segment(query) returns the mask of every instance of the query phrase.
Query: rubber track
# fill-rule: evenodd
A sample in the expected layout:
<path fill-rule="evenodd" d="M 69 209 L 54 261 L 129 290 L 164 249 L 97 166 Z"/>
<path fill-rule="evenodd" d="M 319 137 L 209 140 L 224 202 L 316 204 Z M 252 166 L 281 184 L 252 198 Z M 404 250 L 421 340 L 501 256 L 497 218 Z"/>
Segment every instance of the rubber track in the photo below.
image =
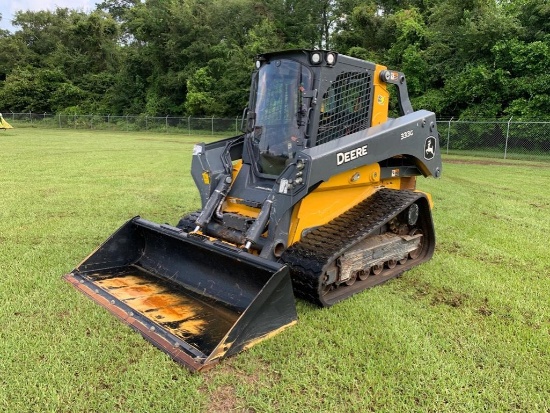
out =
<path fill-rule="evenodd" d="M 196 226 L 196 221 L 200 215 L 201 211 L 196 211 L 182 217 L 179 222 L 178 221 L 177 227 L 184 230 L 184 231 L 189 232 L 193 231 Z"/>
<path fill-rule="evenodd" d="M 290 266 L 295 295 L 321 306 L 331 305 L 340 300 L 328 304 L 320 296 L 322 277 L 328 265 L 334 261 L 353 245 L 369 236 L 378 234 L 382 226 L 422 196 L 421 194 L 406 190 L 393 190 L 384 188 L 378 191 L 348 211 L 323 226 L 317 228 L 287 249 L 282 257 L 282 261 Z M 342 299 L 348 296 L 344 295 Z"/>

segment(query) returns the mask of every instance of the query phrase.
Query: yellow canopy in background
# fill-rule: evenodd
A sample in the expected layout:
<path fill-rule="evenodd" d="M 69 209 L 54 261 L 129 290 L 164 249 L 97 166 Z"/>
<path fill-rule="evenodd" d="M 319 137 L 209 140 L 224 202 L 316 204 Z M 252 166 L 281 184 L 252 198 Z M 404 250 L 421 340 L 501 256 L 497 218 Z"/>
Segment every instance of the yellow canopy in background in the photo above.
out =
<path fill-rule="evenodd" d="M 3 117 L 1 113 L 0 114 L 0 129 L 4 129 L 4 130 L 8 129 L 12 129 L 13 128 Z"/>

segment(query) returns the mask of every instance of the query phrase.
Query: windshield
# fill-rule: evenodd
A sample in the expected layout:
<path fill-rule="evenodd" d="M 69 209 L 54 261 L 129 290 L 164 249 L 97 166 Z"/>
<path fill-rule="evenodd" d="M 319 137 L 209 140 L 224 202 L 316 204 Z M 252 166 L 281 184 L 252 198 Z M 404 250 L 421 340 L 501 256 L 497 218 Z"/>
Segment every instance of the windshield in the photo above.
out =
<path fill-rule="evenodd" d="M 253 87 L 256 91 L 254 106 L 256 117 L 253 134 L 253 142 L 257 150 L 258 158 L 258 168 L 261 173 L 272 175 L 279 175 L 284 169 L 288 160 L 294 158 L 298 146 L 304 146 L 305 138 L 306 118 L 308 109 L 303 101 L 304 92 L 311 89 L 311 74 L 308 68 L 295 61 L 282 59 L 272 61 L 264 65 L 257 73 Z"/>

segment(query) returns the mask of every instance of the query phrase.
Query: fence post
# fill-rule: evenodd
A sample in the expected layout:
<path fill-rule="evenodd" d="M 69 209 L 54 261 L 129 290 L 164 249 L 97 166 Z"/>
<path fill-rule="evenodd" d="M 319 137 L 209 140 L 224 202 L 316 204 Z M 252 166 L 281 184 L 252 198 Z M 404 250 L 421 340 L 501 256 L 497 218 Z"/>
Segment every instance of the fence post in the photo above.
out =
<path fill-rule="evenodd" d="M 14 121 L 14 117 L 15 113 L 10 110 L 10 111 L 12 115 L 12 121 Z"/>
<path fill-rule="evenodd" d="M 61 121 L 61 114 L 58 114 L 58 120 L 60 130 L 62 128 Z"/>
<path fill-rule="evenodd" d="M 32 118 L 32 111 L 29 112 L 30 122 L 32 126 L 33 121 Z"/>
<path fill-rule="evenodd" d="M 90 118 L 90 129 L 93 129 L 93 113 L 91 113 Z"/>
<path fill-rule="evenodd" d="M 128 116 L 129 116 L 127 113 L 126 118 L 126 131 L 130 130 L 129 129 L 129 121 Z"/>
<path fill-rule="evenodd" d="M 166 133 L 168 133 L 168 115 L 166 115 Z"/>
<path fill-rule="evenodd" d="M 191 117 L 190 115 L 188 118 L 188 135 L 191 135 L 190 121 Z"/>
<path fill-rule="evenodd" d="M 507 152 L 508 142 L 509 138 L 510 124 L 512 120 L 513 116 L 509 119 L 509 120 L 507 124 L 507 130 L 505 143 L 504 158 L 505 160 L 507 156 Z"/>
<path fill-rule="evenodd" d="M 236 116 L 235 123 L 235 133 L 237 136 L 238 132 L 238 118 L 240 117 Z"/>
<path fill-rule="evenodd" d="M 213 137 L 214 133 L 214 116 L 212 116 L 211 125 L 211 134 Z"/>
<path fill-rule="evenodd" d="M 447 145 L 446 152 L 447 154 L 449 153 L 449 149 L 450 133 L 451 121 L 452 121 L 454 117 L 450 117 L 452 118 L 449 121 L 448 129 L 447 140 Z"/>

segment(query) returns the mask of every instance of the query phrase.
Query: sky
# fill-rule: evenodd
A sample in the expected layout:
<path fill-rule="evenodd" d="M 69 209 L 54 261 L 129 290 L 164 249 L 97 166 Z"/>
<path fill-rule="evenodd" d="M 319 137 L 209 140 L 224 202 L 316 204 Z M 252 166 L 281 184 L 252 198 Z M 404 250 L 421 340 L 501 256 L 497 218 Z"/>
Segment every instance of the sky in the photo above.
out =
<path fill-rule="evenodd" d="M 95 8 L 96 2 L 100 2 L 100 0 L 0 0 L 0 14 L 2 15 L 2 19 L 0 22 L 0 29 L 6 29 L 13 32 L 14 30 L 11 21 L 16 11 L 21 10 L 25 11 L 29 10 L 33 11 L 46 10 L 54 11 L 57 7 L 80 10 L 87 12 L 91 11 Z"/>

